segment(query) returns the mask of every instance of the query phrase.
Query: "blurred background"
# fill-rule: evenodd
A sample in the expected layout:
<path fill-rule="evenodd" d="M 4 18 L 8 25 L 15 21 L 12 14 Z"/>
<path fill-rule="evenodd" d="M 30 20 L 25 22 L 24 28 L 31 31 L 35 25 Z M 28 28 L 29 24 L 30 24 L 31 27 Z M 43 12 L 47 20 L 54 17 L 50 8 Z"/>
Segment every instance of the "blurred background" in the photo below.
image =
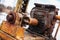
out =
<path fill-rule="evenodd" d="M 58 8 L 60 9 L 60 0 L 30 0 L 28 5 L 27 10 L 28 14 L 29 14 L 31 10 L 34 6 L 34 3 L 46 4 L 50 4 L 54 5 Z M 0 8 L 8 8 L 6 9 L 14 10 L 14 9 L 16 6 L 17 0 L 0 0 Z M 4 12 L 0 12 L 0 25 L 4 19 L 5 21 L 6 19 L 6 15 L 8 15 Z M 52 34 L 53 36 L 54 37 L 56 30 L 58 26 L 58 23 L 56 22 L 54 30 Z M 56 38 L 58 39 L 56 40 L 60 40 L 60 27 L 59 30 Z M 60 11 L 59 9 L 58 15 L 60 15 Z"/>

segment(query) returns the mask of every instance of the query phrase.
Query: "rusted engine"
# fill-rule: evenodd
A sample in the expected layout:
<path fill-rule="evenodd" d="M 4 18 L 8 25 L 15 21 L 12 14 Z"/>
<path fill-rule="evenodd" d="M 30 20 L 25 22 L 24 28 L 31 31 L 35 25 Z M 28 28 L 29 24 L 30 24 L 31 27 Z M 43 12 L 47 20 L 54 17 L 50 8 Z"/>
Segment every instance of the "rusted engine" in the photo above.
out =
<path fill-rule="evenodd" d="M 51 5 L 39 4 L 35 3 L 35 7 L 31 10 L 30 15 L 32 17 L 28 17 L 28 16 L 24 14 L 20 14 L 15 12 L 10 11 L 6 18 L 8 20 L 3 22 L 1 27 L 0 30 L 0 36 L 2 39 L 3 40 L 24 40 L 24 30 L 26 30 L 22 27 L 25 25 L 29 25 L 29 27 L 26 31 L 33 35 L 33 36 L 36 35 L 34 36 L 44 37 L 45 39 L 46 40 L 54 40 L 54 39 L 51 34 L 52 34 L 53 29 L 56 21 L 57 19 L 60 20 L 60 16 L 57 16 L 58 12 L 57 8 L 53 5 Z M 17 18 L 18 18 L 18 19 L 17 20 Z M 27 35 L 28 35 L 28 34 L 27 33 Z"/>
<path fill-rule="evenodd" d="M 59 10 L 53 5 L 49 5 L 39 4 L 35 3 L 35 7 L 33 8 L 32 9 L 30 13 L 30 15 L 33 19 L 34 18 L 38 20 L 38 24 L 34 26 L 35 25 L 29 25 L 29 28 L 27 30 L 28 32 L 34 35 L 35 35 L 42 36 L 40 35 L 47 36 L 49 39 L 47 40 L 53 40 L 52 36 L 52 34 L 56 20 L 57 20 L 55 16 L 58 15 L 58 11 L 55 10 Z M 50 39 L 51 37 L 52 39 Z"/>

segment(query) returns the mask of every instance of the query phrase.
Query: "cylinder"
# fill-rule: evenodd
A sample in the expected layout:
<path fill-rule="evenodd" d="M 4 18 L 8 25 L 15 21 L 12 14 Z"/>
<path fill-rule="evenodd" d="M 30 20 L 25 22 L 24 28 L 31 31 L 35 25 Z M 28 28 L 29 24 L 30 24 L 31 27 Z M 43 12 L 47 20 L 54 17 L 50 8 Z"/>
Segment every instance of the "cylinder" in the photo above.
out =
<path fill-rule="evenodd" d="M 32 25 L 37 25 L 38 24 L 38 20 L 34 18 L 30 18 L 30 20 L 29 24 Z"/>
<path fill-rule="evenodd" d="M 60 20 L 60 16 L 58 15 L 57 15 L 54 17 L 58 20 Z"/>

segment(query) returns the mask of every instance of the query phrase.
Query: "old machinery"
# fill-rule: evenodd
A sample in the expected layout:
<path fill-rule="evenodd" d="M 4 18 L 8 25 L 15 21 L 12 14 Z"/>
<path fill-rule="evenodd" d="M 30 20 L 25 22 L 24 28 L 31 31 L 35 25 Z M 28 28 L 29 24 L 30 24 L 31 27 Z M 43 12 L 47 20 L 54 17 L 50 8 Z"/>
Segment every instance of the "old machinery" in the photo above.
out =
<path fill-rule="evenodd" d="M 33 19 L 34 18 L 38 20 L 38 24 L 36 26 L 32 25 L 29 25 L 29 29 L 28 27 L 27 31 L 34 35 L 36 35 L 41 36 L 41 35 L 49 37 L 49 39 L 51 40 L 50 37 L 52 37 L 52 35 L 51 35 L 53 31 L 53 30 L 56 20 L 58 17 L 54 17 L 57 16 L 58 12 L 57 14 L 58 10 L 57 12 L 54 10 L 58 9 L 53 5 L 49 5 L 39 4 L 35 3 L 35 7 L 33 8 L 32 9 L 30 13 L 30 15 Z"/>
<path fill-rule="evenodd" d="M 25 25 L 29 25 L 29 28 L 27 29 L 26 30 L 29 34 L 32 34 L 33 37 L 35 35 L 35 36 L 39 36 L 39 37 L 46 38 L 44 40 L 55 40 L 55 38 L 52 37 L 52 35 L 51 35 L 53 31 L 56 20 L 60 20 L 60 16 L 58 16 L 58 9 L 56 8 L 56 6 L 53 5 L 48 5 L 48 4 L 38 4 L 38 3 L 35 3 L 35 7 L 32 8 L 31 12 L 30 12 L 30 15 L 31 17 L 29 17 L 27 15 L 24 14 L 26 13 L 26 8 L 27 8 L 27 5 L 29 0 L 18 0 L 16 7 L 14 11 L 10 11 L 6 9 L 7 11 L 6 11 L 8 14 L 6 18 L 7 19 L 7 21 L 3 21 L 3 22 L 0 28 L 0 38 L 4 40 L 24 40 L 24 38 L 25 36 L 24 36 L 24 31 L 25 31 L 25 29 L 23 28 Z M 29 35 L 27 34 L 27 35 Z M 8 12 L 7 11 L 8 11 Z M 57 33 L 56 33 L 57 34 Z M 56 37 L 56 36 L 55 37 Z"/>

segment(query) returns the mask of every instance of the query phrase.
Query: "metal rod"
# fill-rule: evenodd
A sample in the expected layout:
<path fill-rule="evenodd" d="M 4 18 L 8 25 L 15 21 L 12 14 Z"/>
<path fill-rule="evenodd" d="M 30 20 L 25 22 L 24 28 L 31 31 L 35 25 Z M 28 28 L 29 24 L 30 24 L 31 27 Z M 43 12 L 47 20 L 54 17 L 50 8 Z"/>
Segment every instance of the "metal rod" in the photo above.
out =
<path fill-rule="evenodd" d="M 56 31 L 54 38 L 56 38 L 59 28 L 60 24 L 60 21 Z"/>

